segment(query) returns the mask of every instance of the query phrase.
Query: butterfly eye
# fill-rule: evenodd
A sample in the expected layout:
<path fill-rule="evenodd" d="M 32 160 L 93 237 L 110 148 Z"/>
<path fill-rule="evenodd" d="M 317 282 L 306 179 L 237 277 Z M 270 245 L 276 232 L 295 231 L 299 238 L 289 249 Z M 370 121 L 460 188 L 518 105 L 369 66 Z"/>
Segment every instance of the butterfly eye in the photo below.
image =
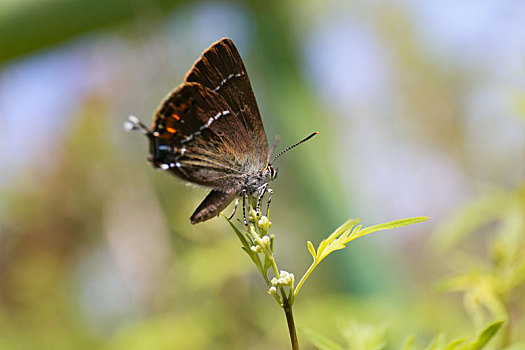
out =
<path fill-rule="evenodd" d="M 274 166 L 269 165 L 268 168 L 269 173 L 271 181 L 272 180 L 273 180 L 277 177 L 278 169 L 273 167 Z"/>

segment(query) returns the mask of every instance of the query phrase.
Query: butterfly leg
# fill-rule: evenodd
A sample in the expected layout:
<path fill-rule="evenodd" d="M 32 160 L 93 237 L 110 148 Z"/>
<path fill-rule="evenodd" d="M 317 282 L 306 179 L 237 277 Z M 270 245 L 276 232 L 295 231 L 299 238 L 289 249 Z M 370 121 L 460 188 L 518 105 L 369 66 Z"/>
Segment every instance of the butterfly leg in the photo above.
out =
<path fill-rule="evenodd" d="M 260 207 L 263 197 L 266 192 L 268 188 L 268 184 L 267 183 L 263 185 L 259 188 L 260 195 L 259 195 L 256 207 L 256 211 L 259 216 L 260 212 Z"/>
<path fill-rule="evenodd" d="M 239 198 L 237 198 L 235 202 L 233 211 L 231 215 L 230 216 L 229 218 L 228 216 L 228 220 L 231 220 L 235 214 L 239 203 Z"/>
<path fill-rule="evenodd" d="M 272 198 L 273 194 L 273 190 L 271 189 L 266 190 L 268 191 L 269 195 L 267 203 L 267 215 L 265 215 L 269 218 L 270 203 L 271 203 Z"/>

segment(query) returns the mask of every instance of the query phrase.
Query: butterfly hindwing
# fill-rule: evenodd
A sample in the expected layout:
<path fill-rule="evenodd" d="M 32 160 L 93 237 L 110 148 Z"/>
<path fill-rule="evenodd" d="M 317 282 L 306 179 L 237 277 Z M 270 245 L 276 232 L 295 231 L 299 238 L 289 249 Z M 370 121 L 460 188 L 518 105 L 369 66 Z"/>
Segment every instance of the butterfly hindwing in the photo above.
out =
<path fill-rule="evenodd" d="M 212 190 L 194 212 L 190 219 L 193 224 L 200 222 L 205 221 L 218 215 L 221 211 L 227 207 L 230 202 L 234 199 L 237 193 L 233 192 L 224 192 L 216 190 Z"/>

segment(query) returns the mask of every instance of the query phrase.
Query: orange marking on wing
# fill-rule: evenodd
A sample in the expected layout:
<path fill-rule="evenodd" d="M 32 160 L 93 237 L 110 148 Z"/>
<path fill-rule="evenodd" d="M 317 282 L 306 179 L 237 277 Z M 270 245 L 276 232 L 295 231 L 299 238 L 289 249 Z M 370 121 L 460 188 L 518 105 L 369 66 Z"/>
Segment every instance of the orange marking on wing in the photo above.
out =
<path fill-rule="evenodd" d="M 169 133 L 173 133 L 172 134 L 177 132 L 177 130 L 173 128 L 169 127 L 166 128 L 166 129 Z"/>
<path fill-rule="evenodd" d="M 172 116 L 174 119 L 179 120 L 180 120 L 180 118 L 177 114 L 173 113 Z"/>

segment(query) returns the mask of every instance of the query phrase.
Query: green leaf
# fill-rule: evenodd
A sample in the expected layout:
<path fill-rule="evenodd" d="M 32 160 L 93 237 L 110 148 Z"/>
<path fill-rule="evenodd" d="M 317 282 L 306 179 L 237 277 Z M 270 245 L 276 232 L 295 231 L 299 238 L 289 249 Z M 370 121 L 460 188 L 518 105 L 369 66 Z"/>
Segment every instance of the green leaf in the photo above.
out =
<path fill-rule="evenodd" d="M 501 327 L 505 321 L 497 321 L 489 326 L 481 333 L 476 341 L 460 348 L 462 350 L 478 350 L 483 348 L 495 335 Z"/>
<path fill-rule="evenodd" d="M 331 243 L 339 237 L 339 236 L 347 231 L 351 230 L 360 220 L 361 219 L 349 219 L 339 227 L 336 230 L 320 243 L 317 252 L 317 256 L 320 256 L 330 244 Z"/>
<path fill-rule="evenodd" d="M 317 256 L 315 250 L 315 249 L 311 241 L 307 241 L 307 243 L 308 249 L 314 260 L 314 262 L 317 258 Z"/>
<path fill-rule="evenodd" d="M 355 226 L 361 219 L 352 219 L 348 220 L 335 231 L 327 238 L 321 242 L 316 254 L 317 258 L 316 262 L 318 263 L 331 253 L 334 251 L 345 248 L 350 241 L 363 236 L 377 231 L 396 228 L 424 221 L 429 219 L 429 217 L 415 217 L 413 218 L 401 219 L 361 229 L 362 225 Z"/>
<path fill-rule="evenodd" d="M 251 245 L 246 238 L 242 232 L 228 219 L 225 215 L 221 213 L 221 215 L 225 218 L 236 234 L 240 240 L 244 247 L 246 247 L 246 249 L 250 250 L 251 246 Z"/>
<path fill-rule="evenodd" d="M 253 262 L 254 262 L 261 273 L 264 273 L 263 266 L 261 261 L 258 255 L 257 255 L 251 250 L 251 246 L 249 242 L 241 231 L 223 214 L 221 212 L 221 215 L 225 218 L 232 228 L 240 240 L 243 246 L 241 247 L 243 251 L 245 251 L 249 256 Z"/>
<path fill-rule="evenodd" d="M 465 339 L 458 339 L 449 343 L 443 350 L 454 350 L 460 345 L 465 342 Z"/>
<path fill-rule="evenodd" d="M 331 340 L 317 332 L 311 329 L 307 328 L 303 328 L 303 332 L 308 340 L 317 348 L 323 350 L 343 350 L 343 347 Z"/>
<path fill-rule="evenodd" d="M 271 266 L 271 262 L 269 258 L 265 254 L 264 261 L 264 274 L 267 275 L 267 272 Z"/>
<path fill-rule="evenodd" d="M 369 227 L 361 230 L 361 225 L 356 226 L 360 221 L 360 219 L 349 219 L 344 223 L 325 239 L 321 241 L 316 251 L 313 245 L 309 240 L 307 244 L 308 249 L 314 260 L 312 264 L 300 280 L 294 292 L 294 299 L 304 283 L 309 276 L 319 263 L 331 253 L 337 250 L 340 250 L 346 247 L 348 242 L 363 235 L 377 231 L 404 226 L 423 221 L 428 220 L 428 217 L 416 217 L 414 218 L 403 219 Z"/>
<path fill-rule="evenodd" d="M 412 217 L 414 218 L 409 218 L 391 221 L 386 223 L 376 225 L 363 229 L 359 231 L 359 237 L 363 236 L 370 233 L 382 230 L 391 229 L 405 226 L 425 221 L 430 219 L 430 217 Z"/>

